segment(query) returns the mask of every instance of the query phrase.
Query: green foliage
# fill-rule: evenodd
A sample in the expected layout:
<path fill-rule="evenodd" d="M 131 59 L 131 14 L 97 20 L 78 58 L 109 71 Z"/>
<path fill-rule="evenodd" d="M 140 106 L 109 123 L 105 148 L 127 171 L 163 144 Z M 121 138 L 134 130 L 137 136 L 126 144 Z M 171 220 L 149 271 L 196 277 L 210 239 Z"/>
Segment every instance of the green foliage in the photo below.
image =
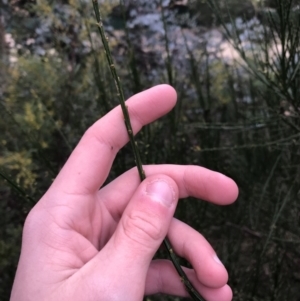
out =
<path fill-rule="evenodd" d="M 176 215 L 203 233 L 216 249 L 229 271 L 230 283 L 234 291 L 234 300 L 299 300 L 299 227 L 299 142 L 300 134 L 299 101 L 300 85 L 299 40 L 300 34 L 297 1 L 287 0 L 229 2 L 209 0 L 212 11 L 205 1 L 191 1 L 189 8 L 192 16 L 202 13 L 197 22 L 201 25 L 221 24 L 235 58 L 229 62 L 220 57 L 212 59 L 206 46 L 200 49 L 190 48 L 186 37 L 187 58 L 185 67 L 178 66 L 169 46 L 172 42 L 168 37 L 168 22 L 164 22 L 167 54 L 164 66 L 150 65 L 156 73 L 155 79 L 148 77 L 142 54 L 136 50 L 129 27 L 120 44 L 116 33 L 111 34 L 109 40 L 126 97 L 155 83 L 171 80 L 178 92 L 178 104 L 172 113 L 143 130 L 137 138 L 143 162 L 150 164 L 168 163 L 197 164 L 222 172 L 232 177 L 239 184 L 240 196 L 236 204 L 223 209 L 201 201 L 185 200 L 180 203 Z M 14 46 L 1 48 L 0 69 L 0 150 L 0 221 L 0 296 L 8 300 L 20 249 L 22 225 L 29 210 L 47 189 L 86 129 L 96 120 L 117 104 L 114 87 L 101 45 L 96 38 L 91 3 L 73 0 L 63 4 L 47 1 L 9 3 L 0 8 L 8 23 L 0 25 L 0 35 L 10 33 L 16 42 Z M 253 9 L 253 16 L 257 15 L 264 29 L 245 42 L 241 37 L 241 30 L 234 17 L 241 16 L 246 20 L 251 17 L 242 13 L 249 4 Z M 118 155 L 109 180 L 135 164 L 130 150 L 126 146 Z M 103 3 L 107 16 L 112 8 L 112 2 Z M 166 300 L 166 297 L 156 296 L 148 300 Z M 241 23 L 250 30 L 250 23 Z"/>

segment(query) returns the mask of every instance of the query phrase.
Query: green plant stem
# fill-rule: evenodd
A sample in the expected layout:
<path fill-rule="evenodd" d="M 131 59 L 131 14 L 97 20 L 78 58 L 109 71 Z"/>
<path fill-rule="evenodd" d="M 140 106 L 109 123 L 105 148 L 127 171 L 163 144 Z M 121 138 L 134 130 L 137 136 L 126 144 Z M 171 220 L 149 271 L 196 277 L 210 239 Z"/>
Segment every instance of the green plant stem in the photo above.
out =
<path fill-rule="evenodd" d="M 103 104 L 103 109 L 101 108 L 101 114 L 104 116 L 110 109 L 110 105 L 106 91 L 104 83 L 104 81 L 101 77 L 101 69 L 99 61 L 95 49 L 91 35 L 89 24 L 85 18 L 85 24 L 87 29 L 88 35 L 89 40 L 91 45 L 91 50 L 94 57 L 94 63 L 95 75 L 94 77 L 97 84 L 97 86 L 99 93 L 98 101 L 102 107 Z"/>
<path fill-rule="evenodd" d="M 0 171 L 0 177 L 9 183 L 12 188 L 23 198 L 32 205 L 33 204 L 35 204 L 35 201 L 19 186 L 13 179 L 8 176 L 1 170 Z"/>
<path fill-rule="evenodd" d="M 133 151 L 137 167 L 139 174 L 141 182 L 146 178 L 139 152 L 132 128 L 128 111 L 128 107 L 126 106 L 125 101 L 123 90 L 121 85 L 120 80 L 117 74 L 108 42 L 108 38 L 105 34 L 101 17 L 99 7 L 97 0 L 92 0 L 97 22 L 97 26 L 101 37 L 106 54 L 107 59 L 114 81 L 117 93 L 124 117 L 125 124 L 129 138 Z M 163 242 L 166 248 L 170 258 L 180 277 L 182 281 L 193 300 L 200 301 L 204 301 L 204 300 L 197 291 L 191 283 L 185 273 L 181 267 L 179 263 L 176 255 L 173 250 L 173 248 L 168 238 L 165 238 Z"/>
<path fill-rule="evenodd" d="M 134 84 L 133 87 L 134 93 L 140 93 L 142 89 L 142 85 L 140 77 L 138 73 L 137 63 L 135 55 L 133 46 L 130 40 L 129 33 L 129 27 L 128 29 L 127 23 L 124 5 L 124 0 L 120 0 L 120 4 L 122 9 L 123 20 L 124 22 L 125 38 L 127 43 L 128 51 L 129 65 Z"/>
<path fill-rule="evenodd" d="M 101 17 L 97 0 L 92 0 L 97 22 L 96 24 L 98 28 L 102 41 L 105 50 L 106 56 L 114 81 L 117 93 L 124 117 L 124 120 L 127 131 L 131 145 L 133 150 L 136 163 L 141 180 L 145 180 L 145 173 L 142 166 L 142 162 L 139 153 L 136 142 L 135 143 L 134 134 L 131 125 L 128 109 L 125 103 L 125 99 L 122 87 L 118 76 L 116 70 L 112 57 L 112 55 L 108 43 L 108 39 L 105 34 Z"/>
<path fill-rule="evenodd" d="M 179 275 L 181 280 L 185 286 L 186 289 L 192 298 L 193 300 L 200 301 L 204 301 L 204 299 L 202 297 L 194 287 L 187 277 L 185 273 L 180 265 L 178 261 L 178 258 L 174 251 L 170 242 L 168 238 L 166 237 L 163 242 L 167 250 L 173 264 Z"/>

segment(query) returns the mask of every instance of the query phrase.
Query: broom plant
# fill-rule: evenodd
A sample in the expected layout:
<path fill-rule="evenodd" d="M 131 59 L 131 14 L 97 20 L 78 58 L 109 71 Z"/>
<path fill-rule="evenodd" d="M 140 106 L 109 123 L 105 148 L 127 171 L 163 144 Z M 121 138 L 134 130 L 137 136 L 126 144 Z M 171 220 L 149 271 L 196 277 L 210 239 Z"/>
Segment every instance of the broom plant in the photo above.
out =
<path fill-rule="evenodd" d="M 142 164 L 172 163 L 200 165 L 226 174 L 238 183 L 240 194 L 238 202 L 228 207 L 222 208 L 206 202 L 197 202 L 191 198 L 179 202 L 175 216 L 207 236 L 229 272 L 229 284 L 233 291 L 233 300 L 262 301 L 299 300 L 299 216 L 300 100 L 300 24 L 298 0 L 247 0 L 243 2 L 236 0 L 189 1 L 186 14 L 199 22 L 182 28 L 182 37 L 167 27 L 178 28 L 180 15 L 163 1 L 163 11 L 157 0 L 157 11 L 145 11 L 142 3 L 132 0 L 128 9 L 140 11 L 138 15 L 130 14 L 130 21 L 122 22 L 122 30 L 113 29 L 110 45 L 119 55 L 109 66 L 97 30 L 103 27 L 97 19 L 98 29 L 92 25 L 94 21 L 92 2 L 76 0 L 64 4 L 46 1 L 30 4 L 31 11 L 22 3 L 6 4 L 0 8 L 17 8 L 4 15 L 3 34 L 11 33 L 17 53 L 10 52 L 9 46 L 0 53 L 0 128 L 0 196 L 0 259 L 0 295 L 8 300 L 20 250 L 22 227 L 27 214 L 47 188 L 90 123 L 103 115 L 118 103 L 115 90 L 122 100 L 148 86 L 164 81 L 172 82 L 178 92 L 178 102 L 171 114 L 144 128 L 131 144 L 138 151 L 141 179 L 145 177 Z M 121 174 L 135 163 L 129 144 L 119 152 L 107 182 Z M 118 1 L 101 1 L 101 16 L 112 25 L 128 16 L 127 8 L 113 7 Z M 163 20 L 160 24 L 161 34 L 149 25 L 135 22 L 141 14 L 154 13 Z M 187 263 L 176 255 L 166 239 L 166 250 L 159 250 L 156 257 L 165 257 L 168 250 L 178 268 Z M 148 301 L 181 300 L 185 298 L 158 295 L 144 298 Z M 28 37 L 48 39 L 47 45 L 29 40 L 31 45 L 26 44 Z M 134 139 L 127 116 L 126 126 L 129 136 Z M 255 3 L 252 15 L 245 8 L 250 3 Z M 46 51 L 44 56 L 34 52 L 37 47 Z M 221 45 L 214 43 L 216 31 L 220 38 Z M 150 37 L 146 44 L 140 42 L 142 37 Z M 10 54 L 19 61 L 9 63 Z M 123 68 L 115 67 L 120 57 Z M 19 12 L 29 12 L 23 19 Z M 207 2 L 213 9 L 211 15 Z M 201 22 L 210 19 L 211 24 Z"/>

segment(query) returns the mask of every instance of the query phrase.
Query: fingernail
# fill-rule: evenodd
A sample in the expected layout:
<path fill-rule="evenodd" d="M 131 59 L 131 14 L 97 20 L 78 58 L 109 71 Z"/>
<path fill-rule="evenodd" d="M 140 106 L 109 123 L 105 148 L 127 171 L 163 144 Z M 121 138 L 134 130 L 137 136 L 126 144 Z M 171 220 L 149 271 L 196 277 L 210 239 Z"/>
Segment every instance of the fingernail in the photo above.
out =
<path fill-rule="evenodd" d="M 157 201 L 161 203 L 167 207 L 170 207 L 174 201 L 174 199 L 175 195 L 173 190 L 168 183 L 162 180 L 158 180 L 148 184 L 146 190 L 147 194 L 153 198 L 153 200 Z"/>
<path fill-rule="evenodd" d="M 221 265 L 223 265 L 223 264 L 220 260 L 216 254 L 214 254 L 213 257 L 215 261 L 216 262 Z"/>

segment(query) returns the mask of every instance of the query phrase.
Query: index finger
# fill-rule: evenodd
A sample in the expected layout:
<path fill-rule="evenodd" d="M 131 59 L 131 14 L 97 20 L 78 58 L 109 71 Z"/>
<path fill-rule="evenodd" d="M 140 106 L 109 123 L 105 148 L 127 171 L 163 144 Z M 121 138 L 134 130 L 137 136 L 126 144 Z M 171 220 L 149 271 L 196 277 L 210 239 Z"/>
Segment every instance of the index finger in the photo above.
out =
<path fill-rule="evenodd" d="M 53 186 L 67 193 L 76 194 L 88 194 L 96 192 L 104 182 L 107 177 L 115 157 L 117 153 L 129 140 L 124 123 L 124 119 L 120 105 L 92 125 L 86 132 L 72 153 L 52 185 Z M 170 85 L 159 85 L 135 95 L 125 102 L 128 108 L 134 135 L 145 125 L 155 120 L 169 112 L 175 105 L 177 96 L 175 91 Z"/>
<path fill-rule="evenodd" d="M 238 188 L 235 182 L 230 178 L 218 172 L 207 169 L 203 167 L 192 165 L 175 165 L 163 164 L 161 165 L 144 165 L 143 167 L 147 176 L 160 175 L 167 175 L 175 181 L 178 187 L 179 193 L 179 198 L 185 198 L 190 196 L 210 202 L 219 205 L 227 205 L 232 203 L 238 198 Z M 132 168 L 132 169 L 123 174 L 105 186 L 98 192 L 99 200 L 104 203 L 112 216 L 115 216 L 115 220 L 119 219 L 123 212 L 127 206 L 136 190 L 140 184 L 140 179 L 136 168 Z"/>

